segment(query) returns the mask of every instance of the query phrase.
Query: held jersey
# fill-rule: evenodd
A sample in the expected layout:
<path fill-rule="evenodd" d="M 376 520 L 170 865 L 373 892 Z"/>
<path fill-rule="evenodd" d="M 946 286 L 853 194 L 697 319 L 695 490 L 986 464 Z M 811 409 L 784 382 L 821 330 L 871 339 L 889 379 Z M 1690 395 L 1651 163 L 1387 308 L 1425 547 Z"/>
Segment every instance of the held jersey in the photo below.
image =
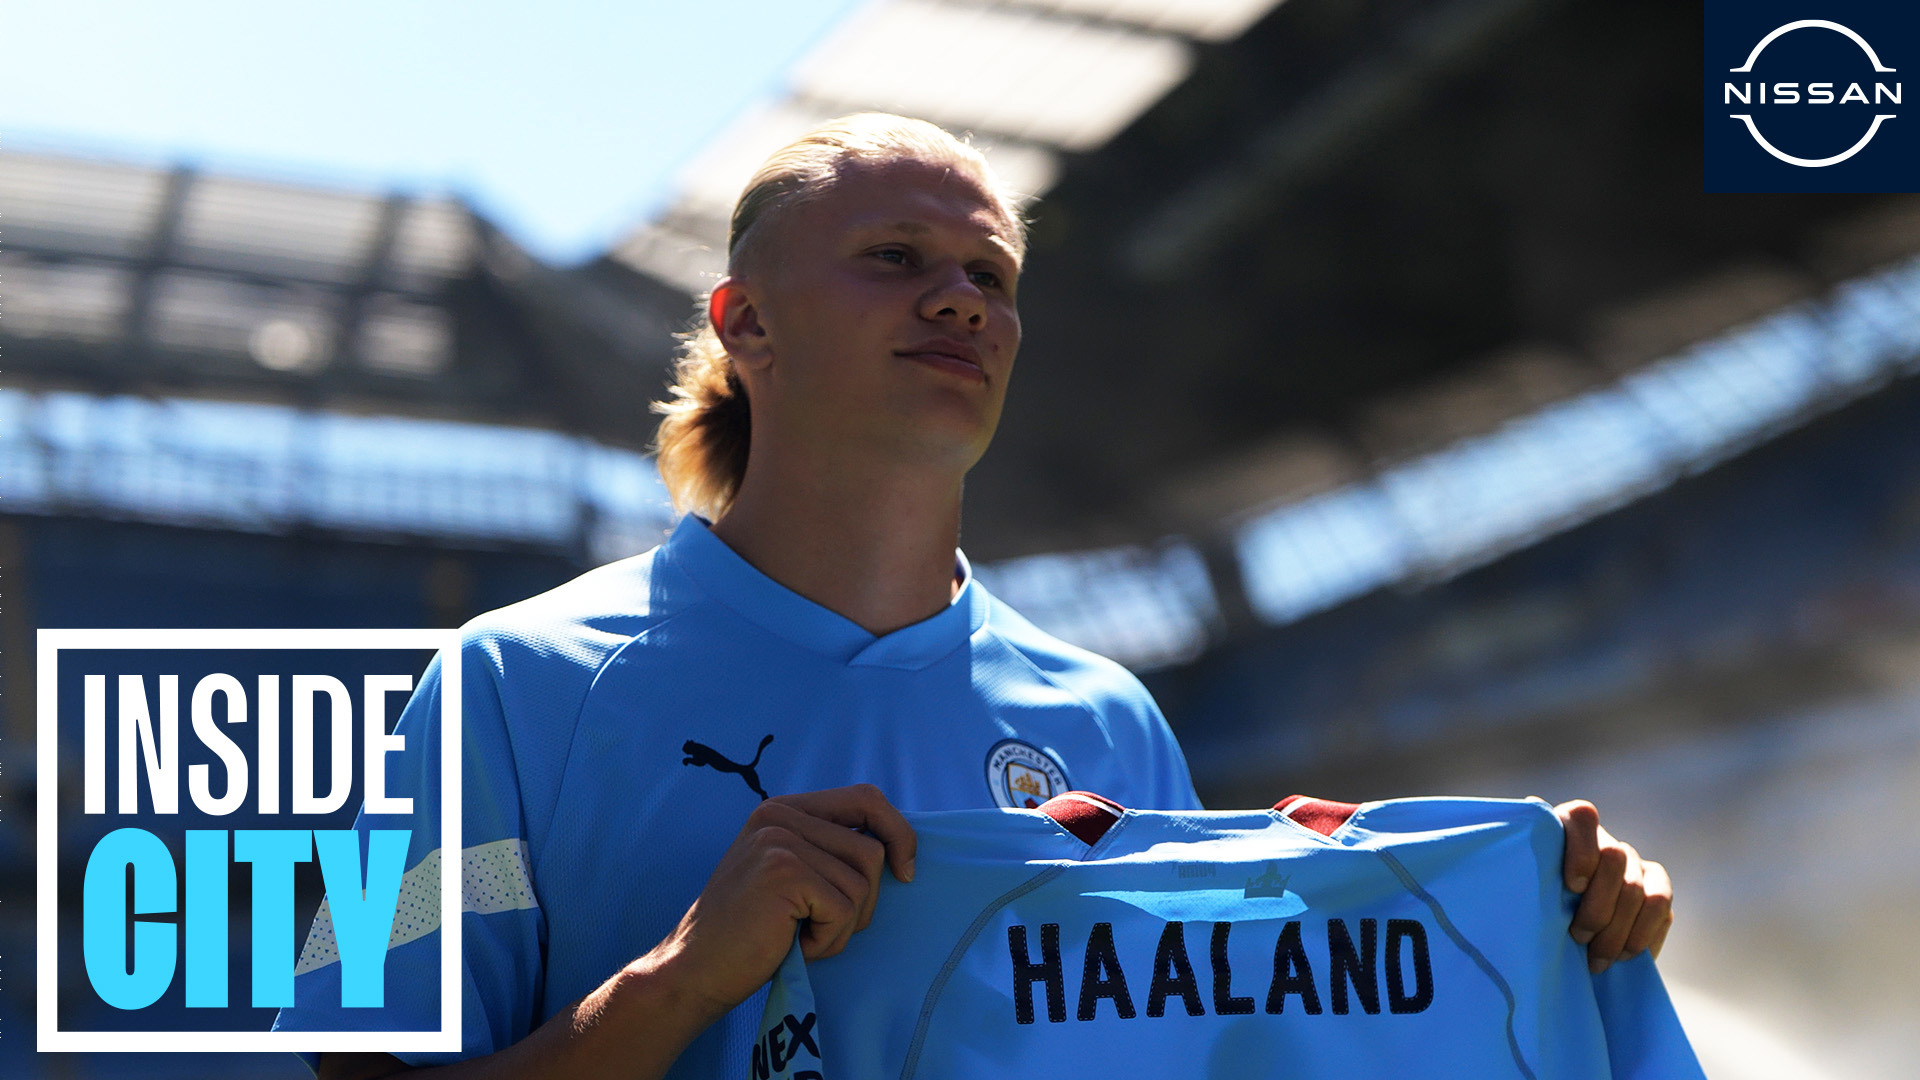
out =
<path fill-rule="evenodd" d="M 1539 801 L 1423 798 L 1350 805 L 1293 797 L 1267 812 L 1136 812 L 1076 791 L 1035 810 L 985 810 L 910 815 L 919 837 L 915 882 L 885 881 L 872 923 L 839 955 L 808 965 L 794 948 L 776 976 L 750 1062 L 753 1080 L 984 1080 L 1003 1077 L 1390 1078 L 1703 1080 L 1651 958 L 1643 955 L 1592 977 L 1567 930 L 1577 898 L 1561 887 L 1562 826 Z"/>

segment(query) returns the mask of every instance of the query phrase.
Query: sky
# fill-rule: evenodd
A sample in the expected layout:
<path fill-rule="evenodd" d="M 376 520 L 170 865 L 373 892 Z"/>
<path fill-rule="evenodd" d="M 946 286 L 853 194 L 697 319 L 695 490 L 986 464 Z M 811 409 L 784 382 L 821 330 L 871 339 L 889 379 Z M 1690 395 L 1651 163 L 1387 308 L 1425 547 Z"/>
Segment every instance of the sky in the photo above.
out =
<path fill-rule="evenodd" d="M 154 164 L 190 164 L 207 171 L 362 189 L 459 194 L 538 256 L 561 265 L 592 257 L 666 201 L 676 169 L 733 116 L 779 89 L 786 68 L 862 0 L 671 0 L 503 2 L 496 0 L 330 0 L 326 4 L 218 0 L 0 0 L 0 148 L 69 152 Z"/>

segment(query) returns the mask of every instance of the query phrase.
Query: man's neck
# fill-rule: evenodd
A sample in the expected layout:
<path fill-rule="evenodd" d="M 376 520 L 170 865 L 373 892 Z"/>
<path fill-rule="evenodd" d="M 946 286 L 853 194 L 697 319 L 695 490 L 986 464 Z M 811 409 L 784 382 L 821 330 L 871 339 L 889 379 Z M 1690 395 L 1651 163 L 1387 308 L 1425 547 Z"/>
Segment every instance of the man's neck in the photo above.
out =
<path fill-rule="evenodd" d="M 879 636 L 931 617 L 950 604 L 955 594 L 955 556 L 960 520 L 962 476 L 930 475 L 924 470 L 845 467 L 783 468 L 755 458 L 730 508 L 713 527 L 713 534 L 765 575 Z"/>

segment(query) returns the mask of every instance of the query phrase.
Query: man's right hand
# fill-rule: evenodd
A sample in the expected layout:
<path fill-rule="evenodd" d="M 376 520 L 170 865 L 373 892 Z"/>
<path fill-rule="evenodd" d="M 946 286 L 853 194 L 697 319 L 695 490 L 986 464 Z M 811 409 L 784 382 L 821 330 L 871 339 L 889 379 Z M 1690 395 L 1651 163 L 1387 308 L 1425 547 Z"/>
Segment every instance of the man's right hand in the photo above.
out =
<path fill-rule="evenodd" d="M 797 928 L 803 953 L 810 960 L 835 954 L 871 919 L 884 863 L 901 882 L 912 880 L 916 838 L 910 825 L 875 786 L 866 784 L 768 799 L 754 811 L 675 930 L 664 941 L 518 1043 L 495 1054 L 431 1070 L 431 1076 L 448 1080 L 542 1080 L 615 1075 L 661 1077 L 695 1036 L 768 982 L 791 947 Z M 324 1054 L 319 1065 L 320 1080 L 372 1078 L 413 1071 L 388 1055 Z"/>
<path fill-rule="evenodd" d="M 715 1019 L 757 991 L 771 977 L 791 947 L 798 926 L 802 953 L 809 961 L 837 954 L 871 920 L 884 863 L 901 882 L 912 880 L 916 841 L 912 827 L 877 787 L 860 785 L 768 799 L 755 809 L 673 934 L 634 964 L 668 978 Z"/>

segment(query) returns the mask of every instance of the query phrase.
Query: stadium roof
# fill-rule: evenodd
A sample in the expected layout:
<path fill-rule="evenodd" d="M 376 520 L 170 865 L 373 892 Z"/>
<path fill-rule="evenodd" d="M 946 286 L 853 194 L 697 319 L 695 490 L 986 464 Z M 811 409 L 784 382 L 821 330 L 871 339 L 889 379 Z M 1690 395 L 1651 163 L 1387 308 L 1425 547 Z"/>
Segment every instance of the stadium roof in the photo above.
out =
<path fill-rule="evenodd" d="M 1234 39 L 1279 3 L 1273 0 L 877 0 L 857 12 L 794 66 L 787 93 L 752 110 L 718 133 L 681 173 L 678 194 L 666 210 L 615 247 L 613 258 L 694 294 L 706 290 L 723 270 L 728 215 L 748 176 L 769 153 L 826 119 L 856 111 L 877 110 L 921 117 L 974 137 L 1008 187 L 1031 197 L 1045 193 L 1059 178 L 1062 153 L 1090 153 L 1109 141 L 1190 74 L 1200 46 Z"/>
<path fill-rule="evenodd" d="M 369 376 L 430 377 L 446 371 L 454 360 L 453 321 L 438 300 L 451 283 L 470 274 L 480 250 L 479 228 L 462 206 L 444 201 L 410 201 L 162 171 L 97 161 L 7 153 L 0 156 L 0 204 L 7 208 L 8 335 L 37 341 L 63 339 L 101 345 L 144 339 L 153 345 L 251 360 L 265 378 L 323 368 L 349 349 Z M 352 293 L 371 293 L 376 302 L 346 327 L 344 305 Z"/>
<path fill-rule="evenodd" d="M 1286 625 L 1380 588 L 1438 582 L 1570 529 L 1920 372 L 1920 257 L 1913 257 L 1761 316 L 1575 393 L 1553 394 L 1529 409 L 1456 415 L 1445 412 L 1446 399 L 1512 401 L 1526 395 L 1527 364 L 1508 361 L 1470 373 L 1422 401 L 1416 413 L 1461 429 L 1422 452 L 1366 471 L 1345 460 L 1328 467 L 1326 447 L 1296 444 L 1278 447 L 1262 461 L 1264 474 L 1307 480 L 1306 493 L 1242 506 L 1200 531 L 1147 543 L 1018 559 L 990 566 L 982 577 L 1039 624 L 1072 641 L 1149 668 L 1189 660 L 1227 633 L 1224 605 L 1243 602 L 1260 625 Z M 1210 573 L 1202 553 L 1211 547 L 1232 563 L 1229 574 Z"/>
<path fill-rule="evenodd" d="M 665 361 L 686 300 L 675 292 L 624 280 L 616 293 L 598 282 L 595 269 L 561 272 L 541 265 L 459 201 L 308 187 L 70 157 L 0 151 L 0 203 L 6 217 L 0 271 L 6 287 L 0 331 L 11 386 L 145 394 L 193 394 L 354 411 L 394 411 L 565 428 L 637 446 L 651 434 L 644 404 Z M 608 395 L 623 375 L 646 389 Z"/>

